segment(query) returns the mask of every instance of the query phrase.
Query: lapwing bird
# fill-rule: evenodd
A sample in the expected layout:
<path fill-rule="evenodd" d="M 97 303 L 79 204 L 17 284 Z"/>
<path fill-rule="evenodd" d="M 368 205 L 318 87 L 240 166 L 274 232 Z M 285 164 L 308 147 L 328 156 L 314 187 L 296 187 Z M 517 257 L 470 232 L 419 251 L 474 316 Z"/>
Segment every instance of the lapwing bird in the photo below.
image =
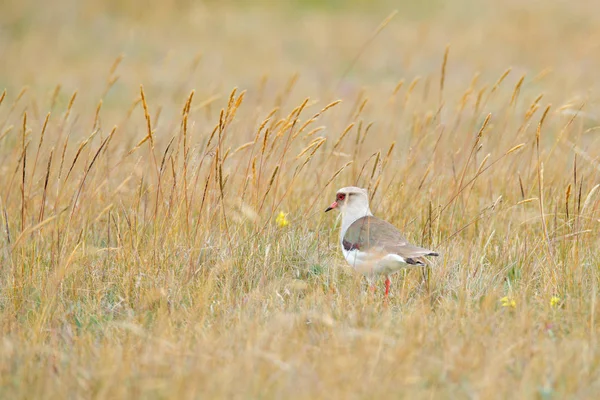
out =
<path fill-rule="evenodd" d="M 336 199 L 324 212 L 336 209 L 341 212 L 342 221 L 340 235 L 340 242 L 343 254 L 347 262 L 357 271 L 365 275 L 369 281 L 379 275 L 385 275 L 385 296 L 388 296 L 391 282 L 389 276 L 403 268 L 426 265 L 424 256 L 439 256 L 436 252 L 410 244 L 398 229 L 390 223 L 374 217 L 370 209 L 367 190 L 356 187 L 346 187 L 339 190 L 336 195 Z"/>

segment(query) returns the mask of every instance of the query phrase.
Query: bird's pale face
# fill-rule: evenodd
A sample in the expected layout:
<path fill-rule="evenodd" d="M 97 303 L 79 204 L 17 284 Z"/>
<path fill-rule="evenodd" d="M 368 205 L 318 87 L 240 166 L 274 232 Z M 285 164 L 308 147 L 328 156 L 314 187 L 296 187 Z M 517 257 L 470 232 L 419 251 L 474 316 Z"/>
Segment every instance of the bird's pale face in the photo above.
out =
<path fill-rule="evenodd" d="M 334 202 L 324 211 L 327 212 L 333 209 L 336 209 L 342 213 L 343 213 L 351 209 L 368 209 L 368 198 L 366 190 L 358 188 L 351 187 L 349 188 L 343 188 L 339 190 L 336 194 L 336 198 Z"/>

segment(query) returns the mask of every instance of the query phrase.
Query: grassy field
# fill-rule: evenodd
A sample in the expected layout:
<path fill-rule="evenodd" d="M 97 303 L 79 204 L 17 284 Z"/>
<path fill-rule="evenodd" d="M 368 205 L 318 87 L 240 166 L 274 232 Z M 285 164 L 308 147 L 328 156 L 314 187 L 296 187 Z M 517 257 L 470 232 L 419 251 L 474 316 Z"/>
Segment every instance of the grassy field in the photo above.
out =
<path fill-rule="evenodd" d="M 143 398 L 482 398 L 597 398 L 600 392 L 599 293 L 600 245 L 600 13 L 594 1 L 354 1 L 224 2 L 158 1 L 51 2 L 5 0 L 0 9 L 0 399 Z M 338 245 L 339 223 L 332 213 L 323 214 L 338 188 L 351 185 L 369 188 L 374 213 L 401 228 L 412 242 L 441 252 L 427 274 L 416 268 L 393 276 L 389 306 L 383 305 L 383 281 L 373 296 L 362 279 L 346 266 Z"/>

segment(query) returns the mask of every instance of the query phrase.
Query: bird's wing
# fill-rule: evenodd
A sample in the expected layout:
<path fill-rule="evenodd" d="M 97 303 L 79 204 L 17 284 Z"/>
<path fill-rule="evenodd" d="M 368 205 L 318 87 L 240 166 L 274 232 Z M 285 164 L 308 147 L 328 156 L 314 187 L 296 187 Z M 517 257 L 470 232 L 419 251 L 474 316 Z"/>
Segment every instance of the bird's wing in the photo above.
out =
<path fill-rule="evenodd" d="M 365 216 L 352 223 L 345 233 L 343 240 L 343 245 L 346 250 L 358 249 L 365 252 L 384 255 L 392 253 L 401 256 L 407 263 L 418 265 L 424 264 L 420 258 L 424 256 L 437 256 L 437 253 L 427 249 L 412 245 L 406 239 L 395 226 L 387 222 L 372 216 Z"/>

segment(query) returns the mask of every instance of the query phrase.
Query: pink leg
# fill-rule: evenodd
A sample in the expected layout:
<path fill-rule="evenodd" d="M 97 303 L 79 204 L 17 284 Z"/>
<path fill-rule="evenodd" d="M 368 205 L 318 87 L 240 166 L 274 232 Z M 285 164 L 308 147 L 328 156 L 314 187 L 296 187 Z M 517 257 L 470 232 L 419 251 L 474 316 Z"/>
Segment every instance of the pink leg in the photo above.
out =
<path fill-rule="evenodd" d="M 387 298 L 389 294 L 390 284 L 391 286 L 391 281 L 389 277 L 390 276 L 386 276 L 385 285 L 385 297 Z"/>

